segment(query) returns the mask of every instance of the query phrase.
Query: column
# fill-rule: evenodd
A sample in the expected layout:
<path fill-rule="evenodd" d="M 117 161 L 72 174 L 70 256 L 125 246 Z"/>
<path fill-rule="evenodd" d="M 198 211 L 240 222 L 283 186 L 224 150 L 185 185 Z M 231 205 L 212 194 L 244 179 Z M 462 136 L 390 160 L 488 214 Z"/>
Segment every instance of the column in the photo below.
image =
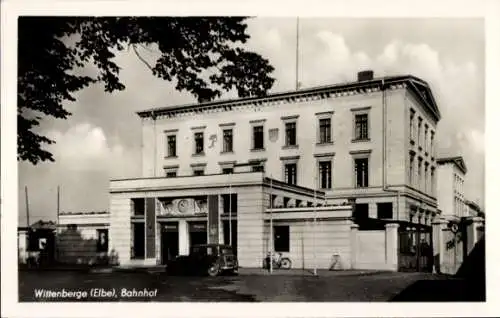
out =
<path fill-rule="evenodd" d="M 443 263 L 443 259 L 445 244 L 443 237 L 443 231 L 447 225 L 447 221 L 441 218 L 437 218 L 432 224 L 433 238 L 433 264 L 434 262 L 433 271 L 435 273 L 441 273 Z"/>
<path fill-rule="evenodd" d="M 352 224 L 351 227 L 350 237 L 351 257 L 351 269 L 356 269 L 357 257 L 357 236 L 359 228 L 359 225 L 355 224 Z"/>
<path fill-rule="evenodd" d="M 387 269 L 393 271 L 397 271 L 398 269 L 398 232 L 399 224 L 395 223 L 385 224 L 386 246 L 386 261 Z"/>
<path fill-rule="evenodd" d="M 179 233 L 179 255 L 189 255 L 189 231 L 188 224 L 186 220 L 180 220 L 178 229 Z"/>
<path fill-rule="evenodd" d="M 370 202 L 368 207 L 369 211 L 368 210 L 369 218 L 377 219 L 377 204 L 374 202 Z"/>

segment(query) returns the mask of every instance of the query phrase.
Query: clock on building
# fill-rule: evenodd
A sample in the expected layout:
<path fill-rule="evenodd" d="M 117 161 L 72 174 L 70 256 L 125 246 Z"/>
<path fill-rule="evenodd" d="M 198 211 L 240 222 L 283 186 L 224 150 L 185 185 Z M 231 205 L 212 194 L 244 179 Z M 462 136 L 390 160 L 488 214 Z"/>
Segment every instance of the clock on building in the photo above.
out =
<path fill-rule="evenodd" d="M 178 208 L 179 212 L 183 213 L 187 211 L 188 207 L 188 201 L 185 199 L 183 199 L 178 202 Z"/>

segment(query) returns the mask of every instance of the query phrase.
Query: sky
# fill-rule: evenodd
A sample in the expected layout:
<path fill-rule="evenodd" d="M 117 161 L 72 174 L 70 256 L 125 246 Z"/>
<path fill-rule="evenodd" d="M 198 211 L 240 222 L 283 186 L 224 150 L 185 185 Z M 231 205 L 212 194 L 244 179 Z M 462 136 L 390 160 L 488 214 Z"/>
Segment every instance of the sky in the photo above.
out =
<path fill-rule="evenodd" d="M 439 156 L 463 155 L 468 170 L 465 187 L 466 197 L 484 207 L 485 113 L 485 60 L 484 24 L 482 19 L 462 18 L 420 18 L 408 19 L 386 18 L 301 18 L 299 24 L 299 81 L 303 88 L 354 80 L 359 70 L 374 69 L 375 76 L 409 74 L 420 77 L 429 83 L 437 101 L 442 117 L 438 125 L 437 142 Z M 194 98 L 186 93 L 176 91 L 171 83 L 154 77 L 132 51 L 117 54 L 116 63 L 122 67 L 120 78 L 127 88 L 123 92 L 105 93 L 102 86 L 94 85 L 75 94 L 77 101 L 63 105 L 73 114 L 68 120 L 45 119 L 38 130 L 56 140 L 56 144 L 47 147 L 54 155 L 56 162 L 39 164 L 19 163 L 19 225 L 26 225 L 25 186 L 28 190 L 30 221 L 55 219 L 57 202 L 57 186 L 61 188 L 60 211 L 108 211 L 108 188 L 110 178 L 140 177 L 140 119 L 134 112 L 148 108 L 195 102 Z M 272 92 L 295 89 L 295 68 L 296 18 L 266 18 L 248 19 L 248 32 L 251 37 L 246 46 L 270 60 L 275 69 L 273 76 L 277 79 Z M 158 55 L 154 50 L 141 49 L 141 55 L 152 63 Z"/>

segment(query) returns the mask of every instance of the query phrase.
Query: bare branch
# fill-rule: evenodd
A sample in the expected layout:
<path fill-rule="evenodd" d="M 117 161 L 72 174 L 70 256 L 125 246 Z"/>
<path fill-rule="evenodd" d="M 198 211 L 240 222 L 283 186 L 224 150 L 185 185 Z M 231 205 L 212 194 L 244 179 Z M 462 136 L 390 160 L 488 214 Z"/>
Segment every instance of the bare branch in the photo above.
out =
<path fill-rule="evenodd" d="M 153 67 L 139 54 L 136 48 L 136 46 L 137 45 L 133 44 L 131 45 L 133 50 L 138 58 L 152 71 L 153 71 Z"/>

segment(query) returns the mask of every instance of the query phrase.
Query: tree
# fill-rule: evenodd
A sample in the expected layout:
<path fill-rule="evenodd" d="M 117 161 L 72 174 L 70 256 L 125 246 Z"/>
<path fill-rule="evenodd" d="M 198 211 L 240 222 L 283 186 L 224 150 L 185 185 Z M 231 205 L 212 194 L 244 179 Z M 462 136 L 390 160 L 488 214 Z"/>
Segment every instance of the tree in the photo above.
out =
<path fill-rule="evenodd" d="M 61 104 L 65 101 L 75 101 L 74 93 L 94 83 L 103 83 L 106 93 L 125 89 L 119 78 L 120 67 L 113 62 L 116 53 L 131 47 L 137 55 L 151 70 L 153 75 L 168 81 L 175 81 L 177 90 L 191 92 L 199 102 L 212 100 L 221 96 L 223 91 L 236 90 L 240 97 L 264 96 L 275 82 L 270 75 L 274 69 L 265 58 L 256 53 L 244 49 L 241 45 L 248 40 L 246 17 L 194 17 L 178 18 L 156 17 L 19 17 L 18 25 L 18 160 L 30 162 L 35 165 L 41 161 L 54 161 L 53 154 L 42 148 L 43 144 L 51 144 L 55 142 L 35 131 L 43 117 L 49 116 L 64 119 L 71 115 Z M 153 65 L 148 64 L 137 51 L 137 46 L 153 46 L 159 50 L 160 56 Z M 88 63 L 93 63 L 98 69 L 97 75 L 93 77 L 79 74 L 78 70 Z"/>

